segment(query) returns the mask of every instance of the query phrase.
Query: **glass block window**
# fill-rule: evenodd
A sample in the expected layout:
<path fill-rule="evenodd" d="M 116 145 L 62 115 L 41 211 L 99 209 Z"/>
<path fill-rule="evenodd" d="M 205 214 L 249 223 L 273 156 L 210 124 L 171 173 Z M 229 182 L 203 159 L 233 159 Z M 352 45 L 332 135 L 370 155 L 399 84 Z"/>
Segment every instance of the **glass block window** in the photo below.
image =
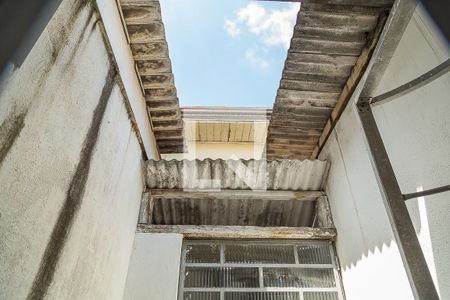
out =
<path fill-rule="evenodd" d="M 185 241 L 183 248 L 179 294 L 179 300 L 340 300 L 344 299 L 341 290 L 339 275 L 336 265 L 333 247 L 330 241 L 241 241 Z"/>

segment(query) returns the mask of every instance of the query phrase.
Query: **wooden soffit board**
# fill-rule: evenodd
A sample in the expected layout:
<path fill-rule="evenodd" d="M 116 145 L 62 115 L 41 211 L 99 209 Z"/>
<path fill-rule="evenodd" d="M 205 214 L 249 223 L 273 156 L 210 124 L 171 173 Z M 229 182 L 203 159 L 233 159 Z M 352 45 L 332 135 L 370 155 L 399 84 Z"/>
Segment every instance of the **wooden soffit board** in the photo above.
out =
<path fill-rule="evenodd" d="M 266 149 L 267 159 L 297 159 L 314 158 L 313 152 L 317 152 L 318 144 L 323 141 L 324 128 L 337 119 L 348 100 L 364 69 L 365 64 L 369 61 L 372 47 L 377 42 L 380 24 L 386 17 L 386 13 L 394 1 L 388 0 L 360 1 L 348 0 L 333 1 L 304 1 L 299 12 L 285 63 L 268 130 Z"/>
<path fill-rule="evenodd" d="M 183 126 L 180 108 L 174 81 L 174 77 L 172 70 L 161 12 L 160 4 L 158 0 L 120 0 L 120 5 L 128 36 L 131 49 L 135 62 L 136 69 L 141 82 L 148 110 L 159 149 L 161 154 L 172 153 L 179 153 L 183 152 Z"/>

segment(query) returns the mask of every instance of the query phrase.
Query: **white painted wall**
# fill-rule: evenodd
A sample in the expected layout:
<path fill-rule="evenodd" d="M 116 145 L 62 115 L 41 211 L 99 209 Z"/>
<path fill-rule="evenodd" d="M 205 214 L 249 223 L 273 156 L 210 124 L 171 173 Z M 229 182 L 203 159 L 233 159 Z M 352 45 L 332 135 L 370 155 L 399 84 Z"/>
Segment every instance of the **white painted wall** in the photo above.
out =
<path fill-rule="evenodd" d="M 0 299 L 25 299 L 30 291 L 56 223 L 68 198 L 69 186 L 74 183 L 73 179 L 81 158 L 82 149 L 87 147 L 86 136 L 92 126 L 93 115 L 100 101 L 102 91 L 111 90 L 100 126 L 97 140 L 93 147 L 86 184 L 77 208 L 73 213 L 73 222 L 60 250 L 61 255 L 54 269 L 54 277 L 47 291 L 47 299 L 122 299 L 135 231 L 141 195 L 144 188 L 141 164 L 142 153 L 136 134 L 132 128 L 125 104 L 125 98 L 116 80 L 108 89 L 108 70 L 113 66 L 97 21 L 99 16 L 88 1 L 64 0 L 60 7 L 22 65 L 10 68 L 0 81 L 0 285 Z M 151 148 L 149 153 L 156 153 L 156 149 Z"/>
<path fill-rule="evenodd" d="M 146 104 L 135 68 L 135 64 L 127 38 L 122 24 L 117 0 L 96 0 L 97 5 L 114 55 L 129 103 L 133 111 L 148 158 L 152 158 L 159 159 L 159 153 L 157 149 L 155 137 L 152 130 Z"/>
<path fill-rule="evenodd" d="M 124 299 L 137 300 L 147 299 L 170 300 L 177 299 L 178 286 L 182 243 L 183 237 L 179 234 L 161 234 L 137 233 L 135 238 L 131 260 L 125 290 Z"/>
<path fill-rule="evenodd" d="M 393 236 L 370 161 L 359 119 L 353 105 L 349 104 L 320 157 L 331 161 L 331 167 L 326 188 L 338 232 L 337 249 L 341 261 L 343 281 L 347 299 L 409 299 L 413 298 L 396 243 Z M 450 172 L 450 78 L 448 74 L 424 88 L 415 92 L 374 108 L 374 114 L 403 193 L 449 184 Z M 428 71 L 450 57 L 450 51 L 422 10 L 418 7 L 382 79 L 376 94 L 392 89 Z M 447 193 L 409 201 L 408 208 L 416 228 L 423 249 L 442 299 L 450 299 L 450 231 L 447 224 L 450 213 L 450 195 Z"/>

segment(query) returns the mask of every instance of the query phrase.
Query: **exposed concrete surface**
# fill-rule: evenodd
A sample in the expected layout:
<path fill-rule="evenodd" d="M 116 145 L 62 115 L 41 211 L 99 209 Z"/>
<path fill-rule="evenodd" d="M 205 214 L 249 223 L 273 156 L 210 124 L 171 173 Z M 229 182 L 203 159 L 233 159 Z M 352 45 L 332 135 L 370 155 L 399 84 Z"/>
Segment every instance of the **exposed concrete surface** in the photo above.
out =
<path fill-rule="evenodd" d="M 136 235 L 125 290 L 124 299 L 135 300 L 147 299 L 170 300 L 177 299 L 180 264 L 182 241 L 183 238 L 181 234 L 164 234 L 136 233 Z"/>
<path fill-rule="evenodd" d="M 413 297 L 402 261 L 398 251 L 369 158 L 362 131 L 354 106 L 349 104 L 320 157 L 331 161 L 331 166 L 326 189 L 329 198 L 335 224 L 338 231 L 337 248 L 342 268 L 342 275 L 347 299 L 413 299 Z M 404 193 L 414 192 L 422 187 L 426 189 L 447 184 L 450 177 L 450 120 L 447 115 L 450 110 L 448 95 L 450 91 L 449 76 L 445 76 L 428 86 L 411 94 L 374 108 L 374 114 L 401 188 Z M 428 71 L 449 57 L 448 50 L 419 7 L 416 11 L 381 81 L 377 94 L 394 88 Z M 442 299 L 450 298 L 448 287 L 450 263 L 449 234 L 450 230 L 446 224 L 450 212 L 449 193 L 427 197 L 423 200 L 412 200 L 408 206 L 433 276 L 438 284 L 438 289 Z"/>
<path fill-rule="evenodd" d="M 38 284 L 36 289 L 43 288 L 47 299 L 120 299 L 123 293 L 143 186 L 141 166 L 141 150 L 127 114 L 122 93 L 115 80 L 111 82 L 105 99 L 105 91 L 109 71 L 113 66 L 107 52 L 97 23 L 98 17 L 90 1 L 64 0 L 60 7 L 22 65 L 5 76 L 0 84 L 0 143 L 8 146 L 0 148 L 0 270 L 0 299 L 23 299 L 37 294 L 30 294 L 33 282 L 47 282 L 45 287 Z M 43 257 L 69 195 L 73 191 L 80 191 L 67 216 L 69 228 L 54 248 L 58 253 L 55 263 L 43 278 L 52 275 L 51 280 L 38 280 L 37 272 L 47 264 Z M 77 169 L 83 161 L 90 163 L 79 181 L 75 180 Z M 95 112 L 104 94 L 105 103 L 97 118 Z M 95 140 L 89 137 L 92 130 L 97 131 Z M 79 188 L 72 190 L 70 184 L 75 181 Z M 87 145 L 90 149 L 83 159 L 83 152 Z"/>

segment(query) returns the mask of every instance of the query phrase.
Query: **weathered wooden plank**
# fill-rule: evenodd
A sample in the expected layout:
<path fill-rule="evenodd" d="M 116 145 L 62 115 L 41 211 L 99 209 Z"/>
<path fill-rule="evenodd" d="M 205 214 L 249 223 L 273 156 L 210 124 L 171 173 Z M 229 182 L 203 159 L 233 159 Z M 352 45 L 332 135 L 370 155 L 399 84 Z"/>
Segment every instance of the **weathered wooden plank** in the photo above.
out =
<path fill-rule="evenodd" d="M 280 138 L 269 137 L 267 140 L 268 143 L 270 143 L 278 145 L 286 145 L 287 147 L 301 145 L 306 145 L 310 146 L 311 145 L 315 146 L 317 142 L 317 138 L 315 137 L 309 137 L 305 135 L 306 136 L 298 136 L 295 138 L 284 138 L 278 137 Z"/>
<path fill-rule="evenodd" d="M 367 31 L 362 30 L 356 31 L 351 31 L 339 30 L 327 28 L 312 27 L 308 25 L 299 26 L 301 25 L 296 25 L 294 28 L 293 38 L 301 38 L 303 37 L 313 39 L 325 39 L 330 41 L 341 42 L 364 41 L 367 37 Z"/>
<path fill-rule="evenodd" d="M 302 3 L 302 6 L 310 3 L 319 4 L 343 5 L 354 6 L 380 7 L 391 7 L 394 2 L 394 0 L 369 0 L 371 1 L 365 0 L 294 0 L 293 1 L 297 1 Z M 292 0 L 286 0 L 288 1 L 292 1 Z M 134 0 L 137 1 L 139 0 Z"/>
<path fill-rule="evenodd" d="M 164 113 L 162 113 L 162 111 L 157 112 L 159 113 L 153 112 L 150 113 L 152 121 L 155 122 L 166 121 L 170 121 L 179 120 L 180 116 L 179 115 L 179 111 L 175 110 L 176 111 L 164 111 Z"/>
<path fill-rule="evenodd" d="M 177 146 L 182 145 L 184 141 L 183 138 L 179 139 L 174 139 L 158 138 L 158 145 L 161 147 Z"/>
<path fill-rule="evenodd" d="M 142 233 L 177 233 L 182 234 L 185 238 L 196 239 L 286 239 L 309 240 L 334 240 L 336 236 L 336 230 L 332 228 L 291 227 L 267 227 L 245 226 L 211 226 L 205 225 L 201 226 L 181 225 L 145 225 L 139 224 L 137 228 L 137 232 Z"/>
<path fill-rule="evenodd" d="M 306 153 L 300 154 L 290 152 L 288 153 L 279 153 L 267 154 L 267 159 L 273 160 L 282 159 L 305 159 L 309 157 L 309 154 Z"/>
<path fill-rule="evenodd" d="M 271 126 L 269 130 L 270 136 L 275 138 L 278 137 L 283 137 L 294 138 L 299 135 L 305 135 L 313 137 L 317 137 L 317 138 L 321 136 L 321 131 L 316 129 L 311 129 L 293 128 L 290 130 L 285 129 L 287 128 L 280 128 L 273 126 Z"/>
<path fill-rule="evenodd" d="M 169 154 L 180 153 L 184 153 L 185 151 L 184 146 L 182 145 L 179 146 L 167 147 L 158 146 L 159 152 L 162 154 Z"/>
<path fill-rule="evenodd" d="M 206 123 L 206 130 L 207 134 L 205 142 L 209 141 L 213 141 L 214 139 L 214 129 L 212 125 L 211 127 L 212 123 Z"/>
<path fill-rule="evenodd" d="M 309 145 L 304 145 L 296 147 L 288 147 L 284 145 L 271 144 L 269 148 L 268 146 L 267 153 L 269 155 L 278 154 L 282 157 L 289 158 L 294 158 L 299 159 L 298 156 L 299 156 L 303 157 L 300 159 L 306 159 L 307 157 L 311 152 L 313 148 L 314 147 L 306 147 Z"/>
<path fill-rule="evenodd" d="M 235 142 L 236 140 L 236 133 L 237 123 L 230 123 L 230 134 L 229 141 L 231 142 Z"/>
<path fill-rule="evenodd" d="M 165 130 L 167 131 L 178 130 L 182 128 L 182 123 L 181 119 L 176 119 L 178 120 L 162 121 L 152 121 L 153 123 L 154 130 Z"/>
<path fill-rule="evenodd" d="M 148 218 L 149 216 L 149 210 L 148 212 L 149 204 L 149 199 L 150 195 L 148 192 L 144 192 L 142 195 L 141 200 L 139 213 L 138 220 L 138 224 L 148 224 L 149 222 Z"/>
<path fill-rule="evenodd" d="M 177 130 L 167 131 L 160 132 L 162 131 L 158 131 L 154 132 L 155 136 L 155 138 L 160 139 L 181 139 L 183 138 L 182 131 L 181 129 Z M 186 128 L 188 128 L 187 126 Z"/>
<path fill-rule="evenodd" d="M 313 129 L 318 129 L 322 130 L 327 122 L 323 121 L 325 122 L 319 122 L 301 121 L 297 121 L 285 120 L 287 121 L 277 119 L 272 122 L 272 125 L 279 128 L 287 128 L 285 129 L 292 128 Z"/>
<path fill-rule="evenodd" d="M 329 75 L 333 76 L 344 77 L 348 77 L 354 64 L 347 66 L 340 66 L 335 64 L 322 62 L 322 63 L 303 61 L 291 59 L 288 58 L 285 63 L 285 70 L 294 72 L 300 70 L 303 74 L 303 72 L 307 72 L 320 74 L 320 73 Z M 312 54 L 306 53 L 302 53 L 305 54 L 310 55 Z M 299 52 L 295 54 L 300 54 Z"/>
<path fill-rule="evenodd" d="M 332 132 L 351 97 L 368 64 L 382 31 L 387 18 L 386 14 L 382 13 L 379 19 L 375 30 L 372 34 L 369 44 L 364 48 L 353 69 L 349 78 L 344 87 L 330 116 L 330 118 L 327 122 L 322 134 L 318 141 L 318 143 L 312 153 L 310 158 L 317 158 L 319 154 Z"/>
<path fill-rule="evenodd" d="M 121 6 L 124 19 L 127 25 L 134 25 L 145 24 L 153 22 L 156 20 L 161 20 L 161 15 L 159 2 L 150 2 L 144 6 L 143 5 L 139 6 L 135 5 L 123 5 Z"/>
<path fill-rule="evenodd" d="M 346 78 L 342 77 L 332 76 L 330 76 L 326 74 L 317 74 L 305 73 L 300 71 L 290 71 L 284 70 L 282 74 L 282 79 L 294 80 L 310 82 L 324 83 L 331 84 L 344 85 L 345 83 Z"/>
<path fill-rule="evenodd" d="M 132 6 L 130 5 L 140 6 L 144 6 L 153 4 L 158 3 L 159 5 L 159 0 L 120 0 L 121 5 Z"/>
<path fill-rule="evenodd" d="M 327 3 L 320 3 L 313 1 L 302 1 L 301 10 L 305 12 L 330 13 L 337 15 L 351 15 L 355 14 L 362 15 L 378 16 L 384 7 L 369 6 L 369 1 L 365 1 L 363 5 L 347 5 L 337 4 L 335 0 L 333 4 Z M 392 5 L 393 1 L 389 1 L 389 6 Z M 376 22 L 377 19 L 373 20 Z"/>
<path fill-rule="evenodd" d="M 164 26 L 162 20 L 159 1 L 153 0 L 120 0 L 121 15 L 126 26 L 131 48 L 140 82 L 144 90 L 144 94 L 153 127 L 155 133 L 165 131 L 165 140 L 161 135 L 157 135 L 156 140 L 161 153 L 168 153 L 172 150 L 176 152 L 183 148 L 182 129 L 183 125 L 174 82 L 165 34 Z M 170 135 L 175 130 L 176 134 Z M 166 141 L 170 138 L 170 142 Z"/>
<path fill-rule="evenodd" d="M 323 39 L 319 39 L 308 37 L 302 37 L 300 38 L 292 38 L 290 52 L 300 52 L 313 53 L 335 55 L 350 55 L 359 56 L 366 42 L 359 40 L 353 42 L 333 41 Z"/>
<path fill-rule="evenodd" d="M 199 141 L 203 142 L 207 141 L 207 124 L 205 123 L 199 123 L 198 125 L 199 137 L 200 135 Z"/>
<path fill-rule="evenodd" d="M 255 128 L 254 123 L 250 123 L 249 126 L 249 130 L 250 128 L 248 135 L 247 141 L 252 143 L 255 142 Z"/>
<path fill-rule="evenodd" d="M 153 223 L 153 219 L 155 203 L 154 198 L 150 195 L 148 202 L 148 211 L 147 224 L 151 224 Z"/>
<path fill-rule="evenodd" d="M 165 59 L 161 58 L 160 59 L 144 60 L 137 60 L 136 63 L 138 70 L 140 75 L 155 75 L 163 73 L 170 73 L 172 72 L 171 68 L 171 64 L 169 59 Z"/>
<path fill-rule="evenodd" d="M 177 97 L 176 89 L 173 85 L 169 87 L 155 88 L 149 88 L 145 89 L 146 100 L 148 98 L 150 99 L 148 100 L 169 100 L 173 99 Z"/>
<path fill-rule="evenodd" d="M 164 27 L 162 22 L 155 22 L 151 23 L 138 25 L 127 25 L 127 29 L 130 39 L 131 43 L 134 44 L 149 43 L 157 41 L 164 41 L 165 39 Z"/>
<path fill-rule="evenodd" d="M 223 142 L 229 142 L 229 130 L 230 124 L 225 122 L 223 123 L 222 124 L 221 130 L 221 134 L 220 141 Z"/>
<path fill-rule="evenodd" d="M 242 129 L 242 135 L 241 142 L 247 142 L 251 141 L 250 138 L 250 133 L 252 125 L 251 123 L 244 123 Z"/>
<path fill-rule="evenodd" d="M 164 189 L 152 189 L 150 190 L 152 197 L 156 198 L 175 199 L 217 200 L 230 200 L 234 201 L 245 200 L 272 200 L 287 201 L 291 200 L 300 201 L 314 201 L 319 197 L 324 195 L 324 191 L 273 191 L 267 190 L 263 191 L 251 190 L 231 190 L 211 191 L 207 191 Z"/>
<path fill-rule="evenodd" d="M 280 89 L 292 90 L 303 91 L 321 92 L 340 93 L 342 89 L 343 84 L 335 83 L 329 83 L 313 81 L 293 80 L 286 79 L 282 78 L 280 82 Z"/>
<path fill-rule="evenodd" d="M 213 126 L 213 134 L 214 136 L 213 141 L 218 142 L 222 141 L 221 140 L 221 132 L 222 124 L 220 123 L 215 123 L 211 126 Z"/>
<path fill-rule="evenodd" d="M 305 155 L 309 155 L 311 152 L 313 148 L 311 145 L 298 145 L 295 147 L 288 147 L 285 145 L 271 144 L 267 149 L 267 153 L 268 155 L 277 154 L 286 154 Z M 306 159 L 307 157 L 303 158 Z"/>
<path fill-rule="evenodd" d="M 292 113 L 291 117 L 297 117 L 301 116 L 310 117 L 314 117 L 317 119 L 321 119 L 329 116 L 333 108 L 325 106 L 314 106 L 314 102 L 313 105 L 298 105 L 300 106 L 292 105 L 293 106 L 287 105 L 281 105 L 276 107 L 273 112 L 273 115 L 277 115 L 278 113 L 282 112 L 282 114 L 287 114 Z"/>
<path fill-rule="evenodd" d="M 280 88 L 277 92 L 277 100 L 280 99 L 284 99 L 307 100 L 314 100 L 335 101 L 339 97 L 339 93 L 331 92 L 303 91 L 289 90 Z"/>
<path fill-rule="evenodd" d="M 178 99 L 175 97 L 162 100 L 158 100 L 146 95 L 145 97 L 146 103 L 150 111 L 166 110 L 170 110 L 174 107 L 178 108 Z"/>
<path fill-rule="evenodd" d="M 155 41 L 149 43 L 145 43 L 133 44 L 130 45 L 133 56 L 135 60 L 145 60 L 164 59 L 168 59 L 168 49 L 167 44 L 165 40 Z"/>
<path fill-rule="evenodd" d="M 318 197 L 316 204 L 316 223 L 318 227 L 323 228 L 335 228 L 334 223 L 332 218 L 331 209 L 327 198 L 324 194 L 323 196 Z"/>
<path fill-rule="evenodd" d="M 141 75 L 141 81 L 144 88 L 145 89 L 160 88 L 167 87 L 171 88 L 174 84 L 174 78 L 172 73 L 160 73 L 162 74 L 148 75 Z"/>
<path fill-rule="evenodd" d="M 349 71 L 351 71 L 351 69 L 354 65 L 356 63 L 357 57 L 351 56 L 330 55 L 326 54 L 320 54 L 298 53 L 293 52 L 288 55 L 286 61 L 288 62 L 299 63 L 303 62 L 304 63 L 315 64 L 319 67 L 324 66 L 322 67 L 337 68 L 335 67 L 344 68 L 350 68 Z M 326 69 L 324 73 L 328 73 L 329 69 Z M 318 69 L 312 69 L 315 73 Z"/>
<path fill-rule="evenodd" d="M 299 21 L 298 23 L 299 27 L 306 25 L 310 27 L 329 29 L 340 31 L 345 31 L 349 32 L 356 31 L 364 31 L 371 32 L 376 25 L 379 13 L 368 14 L 364 14 L 348 11 L 341 11 L 335 10 L 334 12 L 324 9 L 321 11 L 301 9 L 299 15 Z"/>

